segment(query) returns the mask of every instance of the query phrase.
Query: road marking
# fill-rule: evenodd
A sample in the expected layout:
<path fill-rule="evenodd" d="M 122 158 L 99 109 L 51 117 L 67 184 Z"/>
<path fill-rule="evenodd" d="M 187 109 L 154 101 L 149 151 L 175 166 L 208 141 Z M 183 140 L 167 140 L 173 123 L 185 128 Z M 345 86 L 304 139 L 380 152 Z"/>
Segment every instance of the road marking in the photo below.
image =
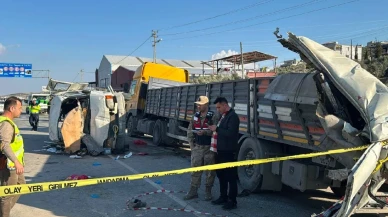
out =
<path fill-rule="evenodd" d="M 169 197 L 183 207 L 198 212 L 200 212 L 194 208 L 187 203 L 185 202 L 181 199 L 173 195 L 165 193 L 165 195 Z M 127 169 L 133 173 L 138 174 L 139 174 L 139 172 L 133 168 L 129 166 L 121 161 L 114 161 L 120 164 Z M 159 185 L 155 183 L 151 180 L 147 178 L 144 178 L 146 179 L 142 179 L 154 187 L 159 190 L 163 190 L 163 188 Z M 203 216 L 196 213 L 193 213 L 194 215 L 199 217 L 201 216 Z M 109 155 L 110 158 L 114 159 L 116 158 L 111 155 Z"/>

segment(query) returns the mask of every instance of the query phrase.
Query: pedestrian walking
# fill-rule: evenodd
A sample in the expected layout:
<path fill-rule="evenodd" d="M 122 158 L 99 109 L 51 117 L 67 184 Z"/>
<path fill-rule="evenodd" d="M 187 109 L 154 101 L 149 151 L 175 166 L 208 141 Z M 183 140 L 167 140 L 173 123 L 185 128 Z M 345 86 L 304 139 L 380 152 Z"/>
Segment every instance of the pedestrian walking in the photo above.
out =
<path fill-rule="evenodd" d="M 236 155 L 238 151 L 239 127 L 240 121 L 238 116 L 233 109 L 229 107 L 227 99 L 223 97 L 218 97 L 213 103 L 216 104 L 217 111 L 220 113 L 221 117 L 217 125 L 212 125 L 208 128 L 213 131 L 213 134 L 211 146 L 211 150 L 216 153 L 216 163 L 236 162 Z M 237 208 L 237 199 L 236 201 L 237 193 L 237 167 L 231 167 L 233 168 L 228 168 L 216 170 L 220 185 L 220 197 L 216 200 L 212 201 L 212 204 L 217 205 L 223 205 L 223 208 L 228 210 Z"/>
<path fill-rule="evenodd" d="M 215 162 L 215 153 L 210 150 L 212 131 L 207 127 L 210 125 L 216 123 L 217 119 L 217 115 L 215 115 L 213 111 L 209 111 L 209 101 L 208 97 L 204 96 L 200 96 L 195 103 L 197 106 L 198 111 L 194 114 L 188 128 L 187 135 L 191 149 L 191 166 L 195 167 L 214 164 Z M 187 200 L 198 198 L 198 189 L 201 184 L 201 178 L 203 171 L 193 172 L 191 176 L 191 185 L 190 190 L 184 199 Z M 212 201 L 212 195 L 211 191 L 213 186 L 216 174 L 214 170 L 210 171 L 205 171 L 206 175 L 206 183 L 205 200 Z"/>

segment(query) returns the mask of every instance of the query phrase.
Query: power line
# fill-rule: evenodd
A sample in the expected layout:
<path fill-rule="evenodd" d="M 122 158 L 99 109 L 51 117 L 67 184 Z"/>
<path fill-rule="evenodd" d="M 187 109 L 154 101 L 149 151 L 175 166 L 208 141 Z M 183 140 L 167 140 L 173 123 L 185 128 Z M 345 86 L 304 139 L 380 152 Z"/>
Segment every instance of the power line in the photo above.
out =
<path fill-rule="evenodd" d="M 264 4 L 275 0 L 267 0 L 263 2 L 260 2 L 253 4 L 237 9 L 221 14 L 211 17 L 206 18 L 199 20 L 187 23 L 173 26 L 165 28 L 159 29 L 159 31 L 163 30 L 167 30 L 180 27 L 186 26 L 198 23 L 209 20 L 224 16 L 231 14 L 248 9 Z"/>
<path fill-rule="evenodd" d="M 201 42 L 201 45 L 196 46 L 194 45 L 193 47 L 210 47 L 203 44 L 213 44 L 211 45 L 218 44 L 222 44 L 226 46 L 227 45 L 240 43 L 238 41 L 232 42 L 234 41 L 221 41 L 223 42 L 217 41 L 219 42 Z M 337 36 L 341 35 L 345 35 L 362 32 L 367 30 L 371 30 L 376 29 L 374 28 L 372 29 L 363 29 L 355 31 L 343 33 L 339 33 L 327 35 L 321 35 L 317 36 L 318 38 L 327 37 Z M 358 22 L 348 23 L 344 23 L 330 24 L 330 26 L 339 26 L 343 25 L 360 24 L 364 24 L 380 22 L 387 22 L 388 20 L 374 20 L 376 21 Z M 268 44 L 265 42 L 274 42 L 274 40 L 262 40 L 258 41 L 245 41 L 244 43 L 245 45 L 252 44 L 252 43 L 259 44 L 263 43 Z M 296 29 L 318 27 L 329 26 L 327 25 L 316 25 L 312 26 L 305 26 L 287 27 L 287 29 Z M 191 47 L 193 46 L 181 46 L 178 45 L 173 47 Z M 273 31 L 273 29 L 265 29 L 268 31 Z M 218 46 L 211 46 L 214 47 L 220 47 Z M 171 47 L 173 46 L 169 46 L 167 47 Z"/>
<path fill-rule="evenodd" d="M 135 49 L 129 54 L 119 61 L 114 64 L 116 64 L 120 63 L 122 61 L 133 54 L 135 52 L 147 42 L 152 36 L 151 34 L 146 40 Z"/>
<path fill-rule="evenodd" d="M 319 2 L 325 0 L 313 0 L 308 2 L 296 5 L 279 10 L 272 12 L 264 14 L 259 15 L 252 17 L 227 23 L 215 26 L 189 31 L 175 33 L 165 34 L 161 36 L 168 36 L 186 34 L 201 31 L 218 28 L 231 25 L 245 22 L 259 18 L 266 16 L 275 14 L 293 9 L 302 7 Z"/>
<path fill-rule="evenodd" d="M 78 71 L 77 73 L 73 80 L 71 81 L 73 82 L 78 78 L 79 74 Z"/>
<path fill-rule="evenodd" d="M 357 34 L 352 36 L 349 36 L 342 38 L 336 40 L 341 40 L 348 39 L 353 38 L 351 39 L 357 38 L 364 37 L 372 35 L 376 35 L 377 32 L 377 36 L 378 35 L 383 33 L 385 33 L 380 31 L 387 31 L 388 29 L 388 25 L 386 25 L 386 26 L 372 30 Z M 373 33 L 369 34 L 366 33 L 369 33 L 371 32 Z M 366 36 L 363 34 L 367 34 Z"/>
<path fill-rule="evenodd" d="M 273 22 L 290 18 L 307 14 L 319 11 L 328 9 L 339 6 L 355 2 L 361 0 L 353 0 L 343 3 L 334 5 L 326 7 L 313 10 L 297 14 L 284 17 L 268 21 L 254 24 L 249 25 L 232 29 L 215 32 L 199 35 L 188 37 L 176 38 L 170 39 L 170 41 L 175 40 L 187 39 L 191 38 L 195 38 L 209 35 L 218 34 L 231 31 L 236 30 L 247 28 L 254 26 L 260 25 L 262 24 L 269 23 Z"/>
<path fill-rule="evenodd" d="M 343 33 L 335 34 L 324 35 L 312 36 L 311 37 L 307 36 L 309 38 L 318 39 L 333 38 L 333 40 L 341 40 L 351 38 L 357 38 L 375 34 L 375 33 L 388 28 L 388 24 L 387 26 L 382 27 L 366 29 Z M 277 45 L 282 46 L 275 39 L 274 40 L 258 41 L 250 41 L 244 42 L 245 46 L 245 47 L 270 46 L 275 46 Z M 210 48 L 219 48 L 232 45 L 233 43 L 236 47 L 238 46 L 238 42 L 234 42 L 234 43 L 230 42 L 229 44 L 216 46 L 197 45 L 189 46 L 180 46 L 182 45 L 174 46 L 168 46 L 171 47 L 182 47 L 199 48 L 203 49 Z M 264 43 L 266 42 L 271 42 L 269 43 Z M 373 34 L 369 34 L 367 33 L 372 33 Z M 364 35 L 364 34 L 368 34 L 369 35 Z"/>
<path fill-rule="evenodd" d="M 288 27 L 286 28 L 293 29 L 300 29 L 311 28 L 318 27 L 339 26 L 344 25 L 361 24 L 377 23 L 380 22 L 387 22 L 388 20 L 370 20 L 372 21 L 360 22 L 342 23 L 332 23 L 329 25 L 327 24 L 323 25 L 319 25 L 301 26 Z M 273 31 L 273 28 L 269 28 L 267 29 L 252 29 L 240 31 L 237 32 L 248 32 L 267 31 Z M 228 31 L 231 32 L 235 32 L 233 31 Z"/>

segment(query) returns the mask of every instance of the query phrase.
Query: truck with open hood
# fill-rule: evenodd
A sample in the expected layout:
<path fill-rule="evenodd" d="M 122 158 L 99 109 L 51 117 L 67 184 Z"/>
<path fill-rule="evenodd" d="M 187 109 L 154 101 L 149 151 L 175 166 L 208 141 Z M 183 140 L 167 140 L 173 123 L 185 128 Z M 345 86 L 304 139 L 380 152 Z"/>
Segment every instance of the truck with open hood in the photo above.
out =
<path fill-rule="evenodd" d="M 356 62 L 307 38 L 288 33 L 288 39 L 279 39 L 280 43 L 285 47 L 299 54 L 303 60 L 315 68 L 314 77 L 316 91 L 318 98 L 316 114 L 325 131 L 327 141 L 318 146 L 322 151 L 368 145 L 366 150 L 361 152 L 340 154 L 331 156 L 343 165 L 343 169 L 329 171 L 328 175 L 334 179 L 344 182 L 344 198 L 327 211 L 316 216 L 326 216 L 341 217 L 350 216 L 355 213 L 387 213 L 387 209 L 381 209 L 388 205 L 386 201 L 378 196 L 387 196 L 378 192 L 379 188 L 385 183 L 387 175 L 388 123 L 388 89 L 386 85 L 363 68 Z"/>

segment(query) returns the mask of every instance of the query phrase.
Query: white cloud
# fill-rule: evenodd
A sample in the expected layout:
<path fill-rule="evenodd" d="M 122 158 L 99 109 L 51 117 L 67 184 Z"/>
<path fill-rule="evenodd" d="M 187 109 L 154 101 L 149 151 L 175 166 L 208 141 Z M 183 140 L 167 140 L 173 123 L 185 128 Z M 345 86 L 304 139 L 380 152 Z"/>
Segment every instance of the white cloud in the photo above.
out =
<path fill-rule="evenodd" d="M 221 58 L 234 55 L 239 53 L 237 51 L 227 50 L 229 51 L 222 50 L 221 52 L 214 54 L 213 54 L 211 58 L 212 60 Z"/>
<path fill-rule="evenodd" d="M 6 47 L 2 44 L 0 42 L 0 55 L 4 54 L 6 51 Z"/>

